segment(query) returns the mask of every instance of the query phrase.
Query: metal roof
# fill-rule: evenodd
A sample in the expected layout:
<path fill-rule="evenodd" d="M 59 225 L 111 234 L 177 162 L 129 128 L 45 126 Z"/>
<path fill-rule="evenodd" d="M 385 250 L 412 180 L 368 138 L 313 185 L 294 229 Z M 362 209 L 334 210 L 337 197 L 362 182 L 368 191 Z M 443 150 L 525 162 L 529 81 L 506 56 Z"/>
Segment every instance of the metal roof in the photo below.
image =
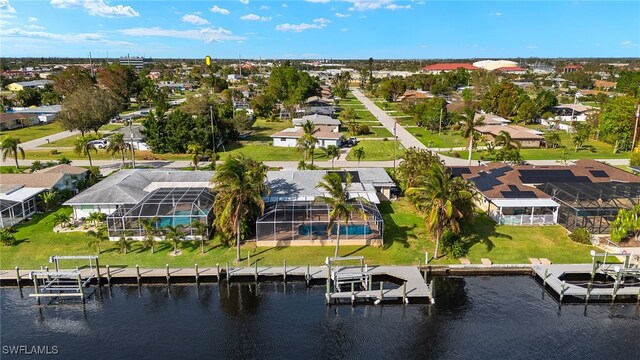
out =
<path fill-rule="evenodd" d="M 489 199 L 492 203 L 499 207 L 513 208 L 516 207 L 559 207 L 560 205 L 552 199 L 548 198 L 529 198 L 517 199 Z"/>

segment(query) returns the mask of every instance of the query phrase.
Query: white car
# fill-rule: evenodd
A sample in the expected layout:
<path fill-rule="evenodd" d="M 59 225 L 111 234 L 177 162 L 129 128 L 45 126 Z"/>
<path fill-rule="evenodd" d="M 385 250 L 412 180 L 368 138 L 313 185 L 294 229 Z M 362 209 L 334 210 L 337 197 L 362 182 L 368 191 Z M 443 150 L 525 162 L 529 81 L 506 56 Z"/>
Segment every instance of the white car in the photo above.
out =
<path fill-rule="evenodd" d="M 99 149 L 103 149 L 107 147 L 108 145 L 108 141 L 104 139 L 101 139 L 97 140 L 93 140 L 88 143 L 93 144 L 94 147 Z"/>

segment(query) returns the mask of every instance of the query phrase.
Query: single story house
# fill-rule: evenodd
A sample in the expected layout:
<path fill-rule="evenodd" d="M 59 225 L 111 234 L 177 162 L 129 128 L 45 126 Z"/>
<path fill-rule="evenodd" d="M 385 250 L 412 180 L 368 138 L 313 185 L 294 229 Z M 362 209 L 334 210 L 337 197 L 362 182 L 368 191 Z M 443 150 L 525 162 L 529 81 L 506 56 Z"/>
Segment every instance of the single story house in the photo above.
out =
<path fill-rule="evenodd" d="M 561 130 L 569 131 L 571 127 L 571 122 L 585 122 L 590 112 L 594 111 L 597 108 L 581 104 L 561 104 L 550 109 L 554 116 L 546 119 L 540 119 L 540 124 L 552 127 L 556 127 Z"/>
<path fill-rule="evenodd" d="M 47 84 L 51 84 L 54 82 L 50 80 L 32 80 L 34 81 L 30 81 L 18 82 L 12 83 L 6 86 L 6 89 L 10 91 L 15 92 L 30 88 L 36 88 L 40 89 L 44 88 Z"/>
<path fill-rule="evenodd" d="M 132 125 L 131 127 L 128 126 L 124 126 L 114 131 L 114 133 L 119 133 L 123 134 L 124 141 L 128 144 L 133 143 L 134 150 L 150 150 L 146 143 L 146 135 L 143 135 L 144 127 L 140 125 Z"/>
<path fill-rule="evenodd" d="M 36 115 L 40 123 L 48 123 L 54 120 L 58 114 L 62 109 L 61 105 L 48 105 L 44 106 L 23 108 L 14 108 L 14 112 L 26 115 Z"/>
<path fill-rule="evenodd" d="M 416 101 L 430 98 L 435 97 L 427 91 L 417 90 L 406 90 L 403 94 L 399 99 L 399 101 L 415 102 Z"/>
<path fill-rule="evenodd" d="M 387 192 L 395 185 L 383 168 L 375 169 L 315 170 L 293 171 L 270 171 L 267 175 L 267 185 L 271 191 L 264 198 L 266 205 L 265 212 L 256 222 L 256 241 L 259 246 L 312 245 L 333 245 L 339 231 L 341 245 L 383 245 L 383 219 L 376 205 L 380 202 L 381 192 Z M 317 199 L 323 196 L 330 196 L 322 189 L 317 187 L 327 173 L 338 173 L 344 180 L 348 171 L 352 179 L 349 195 L 358 211 L 353 213 L 347 224 L 341 223 L 338 231 L 337 223 L 330 231 L 328 227 L 330 207 Z"/>
<path fill-rule="evenodd" d="M 483 121 L 483 125 L 505 125 L 511 123 L 511 121 L 503 118 L 497 115 L 492 114 L 480 113 L 476 113 L 474 116 L 474 120 L 477 121 L 481 118 L 483 118 L 482 123 Z"/>
<path fill-rule="evenodd" d="M 497 138 L 503 130 L 508 133 L 513 141 L 517 141 L 523 147 L 540 147 L 542 142 L 544 139 L 538 131 L 516 125 L 481 125 L 475 127 L 475 130 L 482 134 L 484 136 L 490 141 L 495 142 Z"/>
<path fill-rule="evenodd" d="M 314 131 L 313 135 L 317 140 L 316 146 L 321 147 L 328 147 L 330 144 L 341 148 L 344 138 L 344 137 L 341 133 L 333 131 L 333 128 L 324 126 L 318 126 Z M 297 140 L 304 135 L 304 130 L 300 127 L 295 127 L 293 128 L 288 128 L 270 136 L 273 140 L 273 146 L 286 147 L 297 147 Z"/>
<path fill-rule="evenodd" d="M 37 200 L 41 193 L 52 190 L 70 190 L 75 191 L 79 182 L 84 180 L 89 170 L 69 165 L 58 165 L 50 168 L 44 169 L 28 174 L 3 174 L 0 178 L 0 228 L 12 226 L 31 216 L 37 212 Z"/>
<path fill-rule="evenodd" d="M 492 163 L 480 166 L 452 167 L 452 173 L 472 182 L 483 197 L 476 204 L 488 213 L 498 224 L 517 225 L 543 225 L 559 223 L 570 230 L 575 229 L 575 224 L 590 224 L 613 221 L 620 206 L 631 206 L 636 203 L 640 203 L 640 177 L 594 160 L 584 159 L 565 166 L 555 165 L 548 166 L 518 165 L 513 166 L 502 163 Z M 572 203 L 567 199 L 575 197 L 582 199 L 582 204 Z M 610 195 L 619 197 L 614 199 L 607 199 L 608 189 L 615 189 Z"/>
<path fill-rule="evenodd" d="M 0 130 L 6 130 L 28 126 L 34 125 L 38 123 L 38 117 L 34 115 L 12 112 L 10 113 L 0 113 Z"/>
<path fill-rule="evenodd" d="M 494 71 L 506 74 L 512 74 L 521 75 L 526 73 L 527 69 L 516 66 L 507 66 L 503 67 L 500 67 L 495 69 Z"/>
<path fill-rule="evenodd" d="M 330 128 L 332 132 L 338 132 L 341 124 L 340 120 L 334 119 L 329 116 L 316 114 L 311 115 L 306 115 L 299 118 L 295 118 L 291 121 L 296 128 L 301 128 L 308 121 L 312 122 L 316 127 L 321 126 L 325 127 Z"/>

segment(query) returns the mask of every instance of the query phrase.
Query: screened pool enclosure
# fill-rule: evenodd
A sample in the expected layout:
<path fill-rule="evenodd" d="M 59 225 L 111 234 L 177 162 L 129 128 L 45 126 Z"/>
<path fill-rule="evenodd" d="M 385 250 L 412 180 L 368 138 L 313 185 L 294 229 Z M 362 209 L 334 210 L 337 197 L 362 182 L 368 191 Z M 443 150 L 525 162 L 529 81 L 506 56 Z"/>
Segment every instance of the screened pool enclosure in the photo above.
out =
<path fill-rule="evenodd" d="M 327 204 L 310 201 L 276 201 L 268 203 L 263 216 L 256 221 L 256 240 L 259 245 L 269 246 L 284 245 L 332 245 L 337 238 L 338 230 L 337 222 L 330 231 L 328 230 L 329 216 L 331 209 Z M 375 205 L 357 201 L 352 204 L 365 213 L 365 217 L 358 211 L 354 211 L 347 224 L 340 222 L 340 243 L 346 245 L 381 245 L 383 241 L 383 221 L 380 213 Z"/>
<path fill-rule="evenodd" d="M 178 227 L 187 239 L 197 238 L 198 234 L 192 225 L 196 221 L 207 225 L 207 236 L 211 230 L 210 225 L 213 219 L 212 209 L 214 201 L 214 195 L 209 188 L 161 188 L 152 192 L 136 205 L 126 205 L 119 208 L 107 218 L 108 233 L 110 238 L 119 238 L 123 236 L 140 239 L 145 236 L 146 232 L 142 220 L 145 219 L 153 221 L 156 230 L 161 230 L 169 226 Z"/>

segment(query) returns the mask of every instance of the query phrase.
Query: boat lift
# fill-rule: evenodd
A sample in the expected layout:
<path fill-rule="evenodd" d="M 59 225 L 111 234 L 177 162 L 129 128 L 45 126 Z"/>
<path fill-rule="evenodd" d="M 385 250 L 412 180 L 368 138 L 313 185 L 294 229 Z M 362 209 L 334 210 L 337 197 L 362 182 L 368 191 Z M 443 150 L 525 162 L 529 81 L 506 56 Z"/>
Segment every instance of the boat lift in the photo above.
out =
<path fill-rule="evenodd" d="M 352 256 L 350 257 L 342 257 L 326 258 L 326 263 L 330 273 L 330 278 L 334 286 L 334 292 L 341 292 L 346 286 L 352 293 L 356 285 L 360 286 L 365 290 L 370 290 L 371 280 L 371 274 L 369 274 L 367 265 L 364 262 L 364 256 Z M 360 268 L 349 268 L 345 267 L 341 268 L 337 266 L 334 268 L 333 264 L 337 262 L 341 262 L 344 261 L 360 261 Z"/>
<path fill-rule="evenodd" d="M 34 293 L 28 295 L 38 299 L 42 297 L 79 297 L 84 300 L 84 288 L 89 287 L 93 278 L 97 278 L 98 284 L 100 281 L 100 276 L 98 256 L 92 255 L 86 256 L 50 256 L 50 263 L 55 263 L 55 271 L 38 271 L 31 272 L 29 276 L 34 285 Z M 78 268 L 74 271 L 60 271 L 60 260 L 89 260 L 89 264 L 91 271 L 89 276 L 84 277 Z M 93 266 L 95 260 L 95 273 Z"/>

